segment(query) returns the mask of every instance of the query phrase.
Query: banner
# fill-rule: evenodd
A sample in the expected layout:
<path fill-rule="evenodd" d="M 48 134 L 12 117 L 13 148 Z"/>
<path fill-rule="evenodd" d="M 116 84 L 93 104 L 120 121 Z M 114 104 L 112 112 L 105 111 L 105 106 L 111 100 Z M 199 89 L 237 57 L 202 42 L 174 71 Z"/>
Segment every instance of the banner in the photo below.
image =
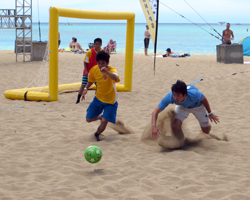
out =
<path fill-rule="evenodd" d="M 148 25 L 152 40 L 153 40 L 154 46 L 155 44 L 156 27 L 156 20 L 154 20 L 158 17 L 156 17 L 157 13 L 157 0 L 140 0 L 141 5 Z"/>

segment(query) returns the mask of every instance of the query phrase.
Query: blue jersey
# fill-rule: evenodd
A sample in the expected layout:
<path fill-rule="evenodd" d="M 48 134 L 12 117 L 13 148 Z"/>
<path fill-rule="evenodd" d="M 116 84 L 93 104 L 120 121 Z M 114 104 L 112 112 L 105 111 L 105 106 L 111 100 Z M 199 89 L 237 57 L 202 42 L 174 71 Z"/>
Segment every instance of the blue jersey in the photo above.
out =
<path fill-rule="evenodd" d="M 202 102 L 201 101 L 204 96 L 195 86 L 191 85 L 187 85 L 187 92 L 186 99 L 182 102 L 180 103 L 176 103 L 175 99 L 174 101 L 173 93 L 172 91 L 166 95 L 163 99 L 159 104 L 158 107 L 162 110 L 163 110 L 170 104 L 174 104 L 183 106 L 185 108 L 193 108 L 201 106 Z"/>

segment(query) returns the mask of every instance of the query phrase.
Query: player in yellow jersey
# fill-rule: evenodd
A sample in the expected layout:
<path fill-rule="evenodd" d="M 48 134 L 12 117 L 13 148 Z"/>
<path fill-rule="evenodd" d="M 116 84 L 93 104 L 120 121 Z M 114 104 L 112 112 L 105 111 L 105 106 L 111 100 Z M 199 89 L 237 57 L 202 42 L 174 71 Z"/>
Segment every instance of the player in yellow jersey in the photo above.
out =
<path fill-rule="evenodd" d="M 118 74 L 116 69 L 108 65 L 110 56 L 106 53 L 102 51 L 99 51 L 96 56 L 96 60 L 98 64 L 91 68 L 88 77 L 88 82 L 86 85 L 82 94 L 81 100 L 85 100 L 85 96 L 87 93 L 89 87 L 95 82 L 97 82 L 97 90 L 94 98 L 87 110 L 86 119 L 87 122 L 92 122 L 97 120 L 101 120 L 101 123 L 95 133 L 96 141 L 100 141 L 99 135 L 104 131 L 108 123 L 109 122 L 116 123 L 116 114 L 118 105 L 117 98 L 117 93 L 115 83 L 120 81 Z"/>

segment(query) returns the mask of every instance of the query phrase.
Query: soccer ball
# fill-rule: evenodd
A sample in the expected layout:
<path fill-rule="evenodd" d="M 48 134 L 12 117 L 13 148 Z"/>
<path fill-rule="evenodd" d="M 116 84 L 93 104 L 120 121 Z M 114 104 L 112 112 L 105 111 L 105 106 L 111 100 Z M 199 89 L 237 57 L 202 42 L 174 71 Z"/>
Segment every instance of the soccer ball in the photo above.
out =
<path fill-rule="evenodd" d="M 100 148 L 96 146 L 89 146 L 85 151 L 85 158 L 88 162 L 94 164 L 92 163 L 97 163 L 101 160 L 102 156 L 102 152 Z"/>

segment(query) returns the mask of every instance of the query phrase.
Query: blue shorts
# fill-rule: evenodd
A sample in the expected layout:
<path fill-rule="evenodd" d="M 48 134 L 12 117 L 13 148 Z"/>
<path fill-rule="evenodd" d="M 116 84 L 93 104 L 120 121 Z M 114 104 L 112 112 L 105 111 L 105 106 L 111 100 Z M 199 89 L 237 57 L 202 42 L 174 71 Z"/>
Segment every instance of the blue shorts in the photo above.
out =
<path fill-rule="evenodd" d="M 115 125 L 116 121 L 116 116 L 118 105 L 118 103 L 116 102 L 113 104 L 104 103 L 100 101 L 99 101 L 95 96 L 93 100 L 90 104 L 87 110 L 86 118 L 89 119 L 93 119 L 97 117 L 103 112 L 103 113 L 102 117 L 110 122 L 114 123 Z"/>
<path fill-rule="evenodd" d="M 88 81 L 88 77 L 84 75 L 83 74 L 82 81 L 82 85 L 87 85 Z"/>

